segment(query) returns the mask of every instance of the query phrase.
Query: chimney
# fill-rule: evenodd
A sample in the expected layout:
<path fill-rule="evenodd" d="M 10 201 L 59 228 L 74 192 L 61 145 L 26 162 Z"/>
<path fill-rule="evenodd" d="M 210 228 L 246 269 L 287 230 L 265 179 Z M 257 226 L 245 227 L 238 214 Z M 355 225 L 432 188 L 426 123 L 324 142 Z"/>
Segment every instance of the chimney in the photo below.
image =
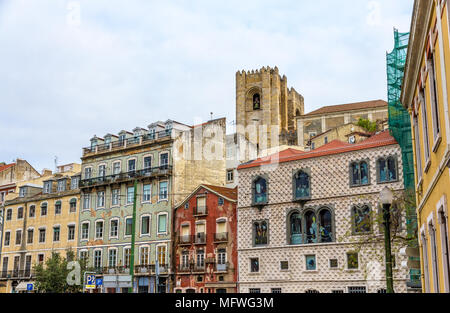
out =
<path fill-rule="evenodd" d="M 43 169 L 42 172 L 42 176 L 44 177 L 53 175 L 52 174 L 52 170 L 48 169 Z"/>

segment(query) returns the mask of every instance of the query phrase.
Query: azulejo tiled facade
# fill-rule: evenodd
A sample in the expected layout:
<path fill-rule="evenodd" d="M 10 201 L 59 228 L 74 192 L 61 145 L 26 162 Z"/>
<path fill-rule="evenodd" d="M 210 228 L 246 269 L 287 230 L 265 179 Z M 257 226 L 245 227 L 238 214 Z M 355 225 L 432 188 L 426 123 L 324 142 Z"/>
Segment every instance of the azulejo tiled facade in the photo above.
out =
<path fill-rule="evenodd" d="M 380 191 L 386 186 L 399 195 L 403 190 L 402 161 L 399 146 L 387 132 L 382 132 L 361 143 L 353 145 L 335 141 L 316 150 L 305 152 L 288 149 L 270 159 L 259 159 L 239 166 L 238 211 L 238 238 L 239 292 L 280 292 L 285 293 L 324 292 L 383 292 L 386 287 L 385 280 L 383 235 L 378 221 L 370 212 L 379 212 L 378 200 Z M 395 254 L 394 287 L 396 292 L 406 292 L 406 280 L 407 270 L 401 268 L 400 264 L 404 257 L 393 249 Z M 352 212 L 353 207 L 368 209 L 366 217 L 372 222 L 364 224 L 357 223 Z M 352 167 L 353 162 L 364 160 L 368 163 L 355 179 Z M 388 178 L 381 178 L 386 172 L 380 163 L 389 158 Z M 296 185 L 295 176 L 300 170 L 308 174 Z M 361 181 L 355 187 L 352 179 Z M 406 225 L 403 215 L 401 225 Z M 260 176 L 266 180 L 261 184 Z M 361 244 L 365 239 L 369 242 Z"/>

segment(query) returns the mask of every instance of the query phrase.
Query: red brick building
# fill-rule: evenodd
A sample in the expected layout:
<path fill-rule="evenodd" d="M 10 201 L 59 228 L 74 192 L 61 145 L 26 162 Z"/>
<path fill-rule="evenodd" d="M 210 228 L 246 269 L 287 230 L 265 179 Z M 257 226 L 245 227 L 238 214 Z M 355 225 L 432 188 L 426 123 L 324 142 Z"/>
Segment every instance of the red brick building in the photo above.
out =
<path fill-rule="evenodd" d="M 173 233 L 175 237 L 174 254 L 175 281 L 174 292 L 179 293 L 237 293 L 237 222 L 236 218 L 237 190 L 228 188 L 208 185 L 199 185 L 175 210 L 173 228 Z"/>

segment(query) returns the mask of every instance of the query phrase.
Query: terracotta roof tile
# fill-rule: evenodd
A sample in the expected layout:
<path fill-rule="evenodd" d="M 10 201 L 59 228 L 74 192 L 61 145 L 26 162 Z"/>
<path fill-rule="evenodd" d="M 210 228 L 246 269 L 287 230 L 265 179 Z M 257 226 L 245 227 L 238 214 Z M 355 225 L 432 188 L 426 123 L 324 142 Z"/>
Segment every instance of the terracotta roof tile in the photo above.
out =
<path fill-rule="evenodd" d="M 5 170 L 17 164 L 15 163 L 10 163 L 12 164 L 8 164 L 1 166 L 0 167 L 0 172 Z"/>
<path fill-rule="evenodd" d="M 374 108 L 381 107 L 386 107 L 387 109 L 387 102 L 383 100 L 374 100 L 370 101 L 360 102 L 355 103 L 343 104 L 339 105 L 325 106 L 321 108 L 306 114 L 304 116 L 318 115 L 345 111 L 357 110 Z"/>
<path fill-rule="evenodd" d="M 237 200 L 237 187 L 232 189 L 233 188 L 230 188 L 218 186 L 203 184 L 201 185 L 204 186 L 212 190 L 217 193 L 226 197 L 233 200 Z"/>

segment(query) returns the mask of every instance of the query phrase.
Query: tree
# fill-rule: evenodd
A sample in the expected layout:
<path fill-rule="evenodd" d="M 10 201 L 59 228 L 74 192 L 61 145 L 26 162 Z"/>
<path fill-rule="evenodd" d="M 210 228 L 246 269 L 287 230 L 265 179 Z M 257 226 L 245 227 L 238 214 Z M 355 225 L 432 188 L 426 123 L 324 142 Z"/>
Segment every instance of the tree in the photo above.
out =
<path fill-rule="evenodd" d="M 67 278 L 72 270 L 67 268 L 68 263 L 75 260 L 74 254 L 72 250 L 68 250 L 66 254 L 66 258 L 61 257 L 59 253 L 53 251 L 50 258 L 43 264 L 35 264 L 34 268 L 35 274 L 35 287 L 38 292 L 47 293 L 72 293 L 81 292 L 82 288 L 82 284 L 70 286 L 67 282 Z M 80 270 L 81 284 L 86 270 L 86 262 L 83 260 L 78 260 L 80 266 Z"/>
<path fill-rule="evenodd" d="M 366 119 L 360 118 L 357 125 L 366 129 L 367 131 L 372 132 L 376 132 L 377 130 L 377 123 L 375 122 L 371 122 L 370 120 Z"/>

